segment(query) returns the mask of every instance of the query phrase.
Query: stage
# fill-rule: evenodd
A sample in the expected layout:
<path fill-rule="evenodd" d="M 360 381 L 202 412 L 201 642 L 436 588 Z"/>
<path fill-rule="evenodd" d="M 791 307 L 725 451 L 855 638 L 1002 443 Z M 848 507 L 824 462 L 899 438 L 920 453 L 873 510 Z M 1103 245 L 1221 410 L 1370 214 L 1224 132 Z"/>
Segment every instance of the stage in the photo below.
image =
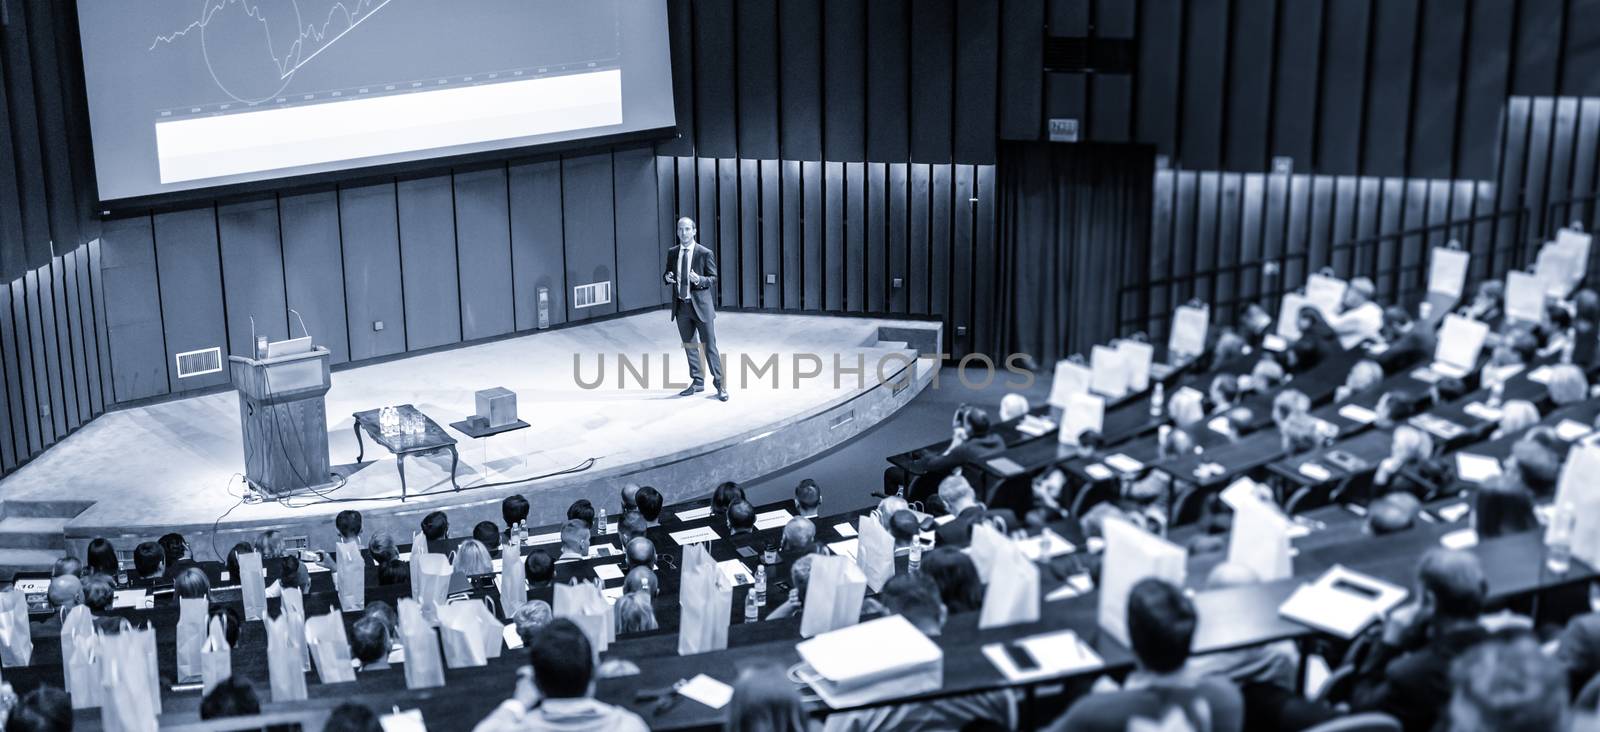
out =
<path fill-rule="evenodd" d="M 654 311 L 336 371 L 326 400 L 331 464 L 342 479 L 331 490 L 280 500 L 246 500 L 238 397 L 232 390 L 106 413 L 0 483 L 4 500 L 93 504 L 65 524 L 67 543 L 77 553 L 94 536 L 107 536 L 122 550 L 171 530 L 183 531 L 201 558 L 270 527 L 321 545 L 332 541 L 331 517 L 341 509 L 358 509 L 367 517 L 367 534 L 386 529 L 405 541 L 427 511 L 450 508 L 452 535 L 466 535 L 479 519 L 499 520 L 499 502 L 513 492 L 530 498 L 534 525 L 558 521 L 572 501 L 583 496 L 616 514 L 620 486 L 630 481 L 656 486 L 670 503 L 706 494 L 721 480 L 752 480 L 819 454 L 891 415 L 929 384 L 939 365 L 917 355 L 940 350 L 938 322 L 726 312 L 717 319 L 718 340 L 728 367 L 729 403 L 717 401 L 707 376 L 707 391 L 684 399 L 675 395 L 688 379 L 686 361 L 666 311 Z M 358 464 L 353 412 L 406 402 L 414 405 L 458 440 L 460 493 L 452 490 L 448 452 L 404 461 L 410 498 L 402 504 L 394 455 L 367 439 L 365 459 Z M 499 386 L 515 391 L 526 428 L 477 441 L 446 425 L 474 414 L 474 391 Z M 508 486 L 487 485 L 531 476 L 549 476 Z"/>

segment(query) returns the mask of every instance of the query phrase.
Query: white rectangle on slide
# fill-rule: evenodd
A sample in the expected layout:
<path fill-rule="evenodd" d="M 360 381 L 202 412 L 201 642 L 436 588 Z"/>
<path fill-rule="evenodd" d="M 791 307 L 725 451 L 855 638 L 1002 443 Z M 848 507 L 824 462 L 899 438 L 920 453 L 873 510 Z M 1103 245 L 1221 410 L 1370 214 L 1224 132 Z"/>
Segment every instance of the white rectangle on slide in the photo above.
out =
<path fill-rule="evenodd" d="M 409 93 L 162 122 L 155 124 L 161 183 L 165 184 L 292 168 L 621 124 L 623 120 L 621 69 Z"/>

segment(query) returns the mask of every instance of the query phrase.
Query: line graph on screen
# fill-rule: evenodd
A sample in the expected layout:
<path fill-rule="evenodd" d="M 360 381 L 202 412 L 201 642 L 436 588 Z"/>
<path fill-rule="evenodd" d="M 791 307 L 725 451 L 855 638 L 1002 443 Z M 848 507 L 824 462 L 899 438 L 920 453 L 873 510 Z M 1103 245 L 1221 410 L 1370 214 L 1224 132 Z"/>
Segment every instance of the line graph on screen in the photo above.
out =
<path fill-rule="evenodd" d="M 289 87 L 296 72 L 379 12 L 394 0 L 338 0 L 329 6 L 325 15 L 313 8 L 307 21 L 299 0 L 205 0 L 198 18 L 173 32 L 155 35 L 147 50 L 152 53 L 197 40 L 207 71 L 218 88 L 233 100 L 252 106 L 272 99 Z"/>

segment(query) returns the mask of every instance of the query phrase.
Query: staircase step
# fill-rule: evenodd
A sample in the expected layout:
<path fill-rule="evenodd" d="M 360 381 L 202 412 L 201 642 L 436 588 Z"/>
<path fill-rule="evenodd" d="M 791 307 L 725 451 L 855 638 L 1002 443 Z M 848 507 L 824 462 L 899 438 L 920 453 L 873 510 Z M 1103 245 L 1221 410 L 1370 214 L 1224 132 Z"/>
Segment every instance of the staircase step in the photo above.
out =
<path fill-rule="evenodd" d="M 69 518 L 74 517 L 91 507 L 94 502 L 86 501 L 54 500 L 35 501 L 31 500 L 6 500 L 0 510 L 7 517 L 54 517 Z"/>
<path fill-rule="evenodd" d="M 45 517 L 8 516 L 0 519 L 0 548 L 37 549 L 54 551 L 58 553 L 65 549 L 64 527 L 71 519 L 63 517 Z"/>
<path fill-rule="evenodd" d="M 18 571 L 46 571 L 52 569 L 54 563 L 62 554 L 60 550 L 38 549 L 2 548 L 0 552 L 0 578 L 8 582 Z"/>

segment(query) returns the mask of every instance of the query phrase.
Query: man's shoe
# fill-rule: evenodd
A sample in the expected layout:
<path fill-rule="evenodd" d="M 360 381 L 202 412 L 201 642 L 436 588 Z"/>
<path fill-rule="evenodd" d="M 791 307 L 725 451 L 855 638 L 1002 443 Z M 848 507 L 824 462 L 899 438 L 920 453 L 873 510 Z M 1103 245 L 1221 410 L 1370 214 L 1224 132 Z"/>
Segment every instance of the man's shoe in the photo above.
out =
<path fill-rule="evenodd" d="M 719 387 L 717 390 L 716 397 L 719 401 L 723 402 L 727 402 L 729 399 L 729 395 L 726 389 Z"/>
<path fill-rule="evenodd" d="M 693 384 L 679 392 L 678 396 L 683 397 L 691 396 L 696 393 L 704 391 L 704 386 L 699 384 Z"/>

